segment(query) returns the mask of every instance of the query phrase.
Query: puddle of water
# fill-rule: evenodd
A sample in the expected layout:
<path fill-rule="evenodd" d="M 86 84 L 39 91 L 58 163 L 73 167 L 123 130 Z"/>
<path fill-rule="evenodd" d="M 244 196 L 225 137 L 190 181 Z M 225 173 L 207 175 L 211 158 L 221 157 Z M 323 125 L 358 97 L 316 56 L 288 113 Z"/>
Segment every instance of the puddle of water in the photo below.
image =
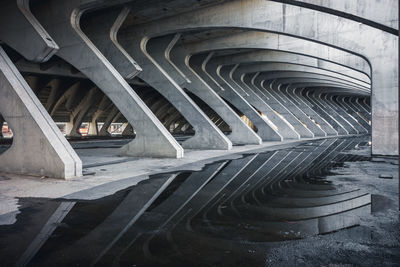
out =
<path fill-rule="evenodd" d="M 138 185 L 101 199 L 92 201 L 73 201 L 37 199 L 20 199 L 21 211 L 15 224 L 0 227 L 0 257 L 6 266 L 103 266 L 252 266 L 263 265 L 269 247 L 277 242 L 299 239 L 312 235 L 325 234 L 361 224 L 360 218 L 371 213 L 371 195 L 356 188 L 349 188 L 325 179 L 332 168 L 340 166 L 343 162 L 369 160 L 368 157 L 342 153 L 366 144 L 368 137 L 317 140 L 292 148 L 244 156 L 240 159 L 221 161 L 206 165 L 201 171 L 193 172 L 186 171 L 156 175 Z"/>

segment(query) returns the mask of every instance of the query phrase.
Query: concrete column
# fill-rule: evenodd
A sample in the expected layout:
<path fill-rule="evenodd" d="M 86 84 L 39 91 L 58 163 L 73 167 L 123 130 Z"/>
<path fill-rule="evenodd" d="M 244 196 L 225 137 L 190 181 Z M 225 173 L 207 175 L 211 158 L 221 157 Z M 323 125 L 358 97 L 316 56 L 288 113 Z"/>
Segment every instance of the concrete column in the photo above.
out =
<path fill-rule="evenodd" d="M 110 99 L 118 108 L 129 122 L 136 125 L 137 137 L 133 141 L 126 145 L 121 150 L 121 154 L 131 156 L 141 156 L 170 157 L 179 158 L 183 156 L 183 150 L 181 147 L 166 130 L 143 102 L 136 94 L 129 85 L 110 63 L 93 44 L 82 31 L 80 27 L 80 20 L 82 13 L 86 10 L 81 10 L 79 0 L 67 1 L 62 2 L 54 0 L 46 1 L 46 10 L 36 10 L 39 19 L 45 27 L 59 44 L 60 49 L 57 55 L 71 64 L 95 83 Z M 91 5 L 97 2 L 91 1 Z M 54 21 L 60 22 L 55 25 Z"/>
<path fill-rule="evenodd" d="M 53 177 L 66 179 L 82 175 L 82 162 L 69 144 L 62 135 L 58 128 L 2 48 L 0 46 L 0 88 L 5 89 L 0 92 L 0 113 L 4 118 L 13 131 L 13 146 L 0 156 L 1 171 L 32 175 Z M 41 62 L 45 61 L 57 52 L 58 47 L 52 39 L 38 22 L 29 9 L 29 1 L 15 1 L 7 0 L 0 3 L 0 24 L 9 26 L 0 28 L 0 39 L 12 47 L 29 60 Z"/>
<path fill-rule="evenodd" d="M 150 23 L 145 34 L 157 35 L 159 31 L 167 32 L 187 29 L 221 27 L 242 28 L 273 32 L 278 32 L 311 40 L 334 47 L 340 48 L 361 55 L 371 63 L 373 80 L 372 101 L 372 117 L 375 122 L 372 126 L 372 146 L 373 154 L 398 155 L 398 149 L 398 70 L 398 56 L 397 52 L 398 42 L 398 37 L 394 34 L 346 18 L 324 13 L 319 10 L 312 10 L 305 8 L 272 1 L 258 0 L 249 0 L 244 7 L 241 1 L 229 1 L 217 6 L 209 7 L 187 13 L 176 22 L 176 18 L 166 18 L 160 21 Z M 305 17 L 310 18 L 309 23 L 302 23 Z M 291 17 L 286 14 L 296 14 Z M 384 132 L 380 129 L 389 129 Z M 266 22 L 265 17 L 270 17 Z M 290 25 L 297 25 L 291 28 Z M 231 12 L 226 12 L 227 8 Z"/>

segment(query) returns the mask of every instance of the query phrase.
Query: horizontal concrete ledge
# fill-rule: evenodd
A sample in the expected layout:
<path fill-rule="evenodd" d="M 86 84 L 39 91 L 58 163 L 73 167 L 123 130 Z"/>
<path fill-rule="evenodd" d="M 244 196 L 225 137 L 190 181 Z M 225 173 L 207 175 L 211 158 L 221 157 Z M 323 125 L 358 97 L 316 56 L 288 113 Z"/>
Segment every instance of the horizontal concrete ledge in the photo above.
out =
<path fill-rule="evenodd" d="M 4 214 L 17 212 L 18 202 L 16 198 L 31 197 L 50 198 L 83 199 L 89 200 L 103 197 L 114 193 L 118 191 L 134 185 L 149 178 L 149 176 L 157 174 L 185 170 L 201 170 L 204 165 L 220 160 L 241 158 L 243 154 L 257 153 L 288 148 L 311 141 L 340 137 L 361 136 L 359 135 L 346 135 L 323 138 L 317 138 L 297 140 L 291 140 L 280 142 L 265 142 L 261 145 L 234 146 L 232 150 L 185 150 L 185 158 L 177 159 L 160 159 L 152 158 L 132 159 L 126 160 L 120 157 L 115 156 L 103 157 L 98 157 L 98 162 L 103 161 L 103 164 L 93 162 L 85 165 L 94 167 L 84 168 L 84 172 L 95 174 L 72 179 L 67 181 L 63 180 L 49 178 L 41 179 L 31 176 L 24 176 L 4 173 L 0 173 L 0 185 L 2 198 L 10 204 L 6 207 L 0 208 L 0 216 Z M 85 163 L 91 155 L 90 149 L 78 149 L 77 152 Z M 117 150 L 119 148 L 105 148 L 103 152 L 109 155 L 112 149 Z M 101 155 L 98 149 L 94 155 Z"/>

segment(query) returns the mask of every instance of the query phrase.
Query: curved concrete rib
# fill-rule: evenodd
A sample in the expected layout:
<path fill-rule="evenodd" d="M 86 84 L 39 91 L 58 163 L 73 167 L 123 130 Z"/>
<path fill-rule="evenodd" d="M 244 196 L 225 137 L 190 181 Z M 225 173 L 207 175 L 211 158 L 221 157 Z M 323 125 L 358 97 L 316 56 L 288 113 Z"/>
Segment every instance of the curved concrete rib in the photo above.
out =
<path fill-rule="evenodd" d="M 234 144 L 261 144 L 262 141 L 260 137 L 246 124 L 240 118 L 219 95 L 215 92 L 197 75 L 193 72 L 187 64 L 186 56 L 183 52 L 176 49 L 174 55 L 176 65 L 170 59 L 170 53 L 180 36 L 181 35 L 177 34 L 176 35 L 161 37 L 151 41 L 149 45 L 148 50 L 151 55 L 157 62 L 171 77 L 180 86 L 187 89 L 200 98 L 221 116 L 221 117 L 227 124 L 231 126 L 232 133 L 227 136 Z M 157 47 L 157 44 L 164 43 L 162 39 L 167 39 L 166 42 L 170 41 L 165 51 L 162 47 Z"/>
<path fill-rule="evenodd" d="M 135 125 L 137 134 L 136 138 L 121 149 L 121 154 L 131 156 L 171 157 L 180 158 L 183 156 L 183 149 L 157 119 L 154 115 L 132 89 L 129 85 L 110 63 L 93 44 L 82 31 L 80 27 L 80 19 L 84 9 L 81 8 L 79 0 L 61 2 L 52 0 L 47 2 L 48 10 L 37 10 L 39 20 L 59 44 L 60 48 L 57 55 L 71 64 L 78 69 L 96 84 L 111 100 L 132 125 Z M 91 4 L 98 3 L 98 1 L 92 1 Z M 60 22 L 55 25 L 54 21 Z"/>
<path fill-rule="evenodd" d="M 276 32 L 312 40 L 362 56 L 371 64 L 373 81 L 372 99 L 373 98 L 372 116 L 375 123 L 372 126 L 372 154 L 398 155 L 398 125 L 392 122 L 398 120 L 398 56 L 397 51 L 398 37 L 378 29 L 354 21 L 318 11 L 271 1 L 257 0 L 247 0 L 246 5 L 242 5 L 242 1 L 229 1 L 217 6 L 209 7 L 183 14 L 178 18 L 167 18 L 148 24 L 145 31 L 140 32 L 142 36 L 155 36 L 171 32 L 182 31 L 201 27 L 206 28 L 224 27 L 253 29 Z M 302 23 L 305 17 L 310 18 L 306 23 Z M 125 30 L 130 33 L 135 28 Z M 345 23 L 347 27 L 341 27 Z M 388 131 L 380 131 L 384 128 Z M 226 12 L 227 8 L 231 12 Z M 267 16 L 268 20 L 264 21 Z"/>
<path fill-rule="evenodd" d="M 279 85 L 273 93 L 277 101 L 288 110 L 289 110 L 292 115 L 299 121 L 310 131 L 314 134 L 314 137 L 326 136 L 326 133 L 321 129 L 305 115 L 305 113 L 286 98 L 280 91 L 280 87 Z M 257 73 L 255 76 L 246 75 L 246 73 L 242 73 L 238 71 L 235 79 L 235 74 L 233 77 L 238 83 L 240 82 L 249 89 L 252 84 L 252 81 L 257 77 Z"/>
<path fill-rule="evenodd" d="M 215 56 L 212 61 L 216 64 L 221 65 L 229 65 L 249 63 L 255 64 L 266 63 L 275 63 L 273 64 L 282 63 L 291 64 L 316 68 L 326 71 L 325 74 L 331 75 L 334 73 L 338 75 L 337 77 L 343 78 L 363 86 L 370 87 L 371 79 L 366 74 L 348 67 L 330 61 L 330 57 L 326 55 L 322 58 L 317 58 L 312 56 L 294 53 L 295 52 L 288 52 L 280 50 L 259 49 L 249 52 L 243 52 L 235 54 L 231 54 L 226 56 Z"/>
<path fill-rule="evenodd" d="M 233 79 L 233 75 L 238 65 L 222 67 L 215 64 L 211 64 L 210 69 L 210 73 L 214 74 L 216 80 L 218 76 L 227 86 L 232 88 L 258 110 L 264 114 L 277 128 L 278 133 L 285 139 L 297 139 L 301 137 L 300 132 L 291 124 L 285 119 L 279 116 L 276 112 L 276 110 L 273 110 L 270 105 L 268 105 L 258 93 L 252 90 L 246 90 Z M 211 71 L 214 67 L 215 71 Z"/>
<path fill-rule="evenodd" d="M 287 97 L 297 106 L 313 120 L 320 125 L 324 132 L 328 135 L 337 135 L 337 131 L 324 119 L 316 112 L 306 104 L 297 97 L 299 96 L 288 94 L 290 93 L 286 92 Z M 267 73 L 256 73 L 251 80 L 251 83 L 247 85 L 254 90 L 257 90 L 261 96 L 266 97 L 263 91 L 258 88 L 255 84 L 261 84 L 262 81 L 268 78 L 272 78 L 287 77 L 294 74 L 285 72 L 281 73 L 277 73 L 280 75 L 273 75 L 269 72 Z M 305 77 L 306 78 L 311 76 L 314 77 L 320 77 L 317 75 L 312 74 L 306 75 L 308 74 L 297 73 L 301 77 Z M 286 89 L 287 90 L 289 86 L 287 86 Z"/>
<path fill-rule="evenodd" d="M 195 136 L 188 139 L 182 145 L 186 148 L 209 149 L 217 149 L 228 150 L 232 148 L 232 143 L 209 119 L 181 88 L 156 61 L 149 53 L 148 42 L 151 40 L 145 36 L 141 36 L 140 31 L 130 34 L 129 38 L 119 37 L 120 43 L 129 54 L 131 54 L 144 70 L 137 76 L 139 77 L 159 92 L 173 105 L 174 105 L 193 127 L 195 131 Z M 167 49 L 170 42 L 159 43 L 163 52 Z M 112 63 L 114 59 L 110 59 Z"/>
<path fill-rule="evenodd" d="M 219 75 L 218 71 L 218 66 L 208 64 L 209 60 L 212 56 L 211 52 L 204 60 L 201 65 L 203 67 L 196 69 L 195 64 L 192 65 L 194 70 L 201 76 L 205 79 L 209 80 L 211 85 L 212 82 L 216 85 L 217 93 L 229 101 L 237 108 L 247 116 L 258 129 L 258 134 L 263 140 L 268 141 L 282 141 L 282 136 L 278 132 L 277 126 L 267 121 L 251 106 L 249 102 L 244 99 L 242 93 L 238 91 L 225 81 L 222 76 Z"/>
<path fill-rule="evenodd" d="M 270 106 L 273 110 L 281 115 L 294 129 L 300 136 L 302 138 L 313 138 L 314 134 L 306 127 L 283 105 L 281 103 L 276 95 L 274 95 L 272 91 L 265 92 L 264 90 L 264 95 L 267 97 L 264 97 L 265 102 L 262 100 L 260 100 Z M 252 90 L 244 90 L 242 87 L 242 91 L 252 93 Z M 240 87 L 237 82 L 235 82 L 236 86 Z M 232 79 L 230 81 L 234 82 Z"/>

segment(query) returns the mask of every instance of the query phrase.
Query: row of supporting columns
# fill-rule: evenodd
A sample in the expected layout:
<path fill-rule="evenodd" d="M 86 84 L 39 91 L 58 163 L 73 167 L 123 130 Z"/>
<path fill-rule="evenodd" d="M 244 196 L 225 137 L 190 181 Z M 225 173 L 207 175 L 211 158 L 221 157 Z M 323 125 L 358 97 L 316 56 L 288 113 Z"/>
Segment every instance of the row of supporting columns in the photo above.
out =
<path fill-rule="evenodd" d="M 0 39 L 29 61 L 45 62 L 55 55 L 74 67 L 90 84 L 85 81 L 63 82 L 59 79 L 47 80 L 42 83 L 51 85 L 52 89 L 42 105 L 32 89 L 44 87 L 23 78 L 5 52 L 1 50 L 2 58 L 1 103 L 0 113 L 14 132 L 13 146 L 0 156 L 0 171 L 66 178 L 82 175 L 82 163 L 56 126 L 50 115 L 54 117 L 60 107 L 66 106 L 69 113 L 69 135 L 77 137 L 79 127 L 90 113 L 90 134 L 105 136 L 109 125 L 118 120 L 124 120 L 125 133 L 135 133 L 135 139 L 121 148 L 121 155 L 127 156 L 180 158 L 184 156 L 184 148 L 230 150 L 234 144 L 260 144 L 264 141 L 279 141 L 353 134 L 372 134 L 374 154 L 397 154 L 392 143 L 396 143 L 397 125 L 388 125 L 388 121 L 397 116 L 394 104 L 397 75 L 393 70 L 397 57 L 393 56 L 386 65 L 381 65 L 399 41 L 389 33 L 367 25 L 355 25 L 353 21 L 317 11 L 271 1 L 251 0 L 247 7 L 240 7 L 240 1 L 230 1 L 209 7 L 189 9 L 181 16 L 172 16 L 133 25 L 131 17 L 136 13 L 127 0 L 110 1 L 86 0 L 84 4 L 81 0 L 65 1 L 47 0 L 30 5 L 8 0 L 0 5 L 7 15 L 2 17 L 0 24 L 14 21 L 15 28 L 1 26 Z M 297 18 L 303 15 L 316 16 L 315 24 L 322 16 L 331 22 L 331 27 L 324 23 L 310 26 L 319 33 L 315 36 L 305 30 L 300 37 L 291 25 L 305 26 Z M 345 39 L 363 38 L 372 34 L 376 35 L 374 45 L 359 44 L 350 48 Z M 170 134 L 190 131 L 194 134 L 181 144 Z M 354 35 L 349 38 L 347 32 L 336 31 L 337 20 L 345 23 Z M 133 86 L 132 79 L 139 79 L 152 89 L 148 91 Z M 372 109 L 366 102 L 373 86 Z M 39 159 L 34 155 L 53 150 L 47 157 Z M 379 126 L 388 128 L 383 137 L 375 128 Z M 32 46 L 21 45 L 21 38 L 28 38 Z M 99 117 L 103 118 L 103 127 L 98 130 Z M 44 127 L 51 128 L 54 136 L 50 136 Z M 334 38 L 325 38 L 326 33 L 333 34 Z M 83 87 L 89 88 L 83 96 L 81 92 Z M 25 150 L 23 162 L 18 156 Z M 31 146 L 32 142 L 40 143 L 40 147 Z M 265 14 L 275 14 L 266 20 Z M 18 116 L 15 107 L 24 114 Z M 215 12 L 220 12 L 222 16 L 214 17 Z M 46 70 L 51 71 L 53 67 L 50 63 Z M 239 9 L 244 13 L 235 17 Z M 381 43 L 386 50 L 377 47 Z M 29 152 L 24 149 L 29 144 Z"/>

